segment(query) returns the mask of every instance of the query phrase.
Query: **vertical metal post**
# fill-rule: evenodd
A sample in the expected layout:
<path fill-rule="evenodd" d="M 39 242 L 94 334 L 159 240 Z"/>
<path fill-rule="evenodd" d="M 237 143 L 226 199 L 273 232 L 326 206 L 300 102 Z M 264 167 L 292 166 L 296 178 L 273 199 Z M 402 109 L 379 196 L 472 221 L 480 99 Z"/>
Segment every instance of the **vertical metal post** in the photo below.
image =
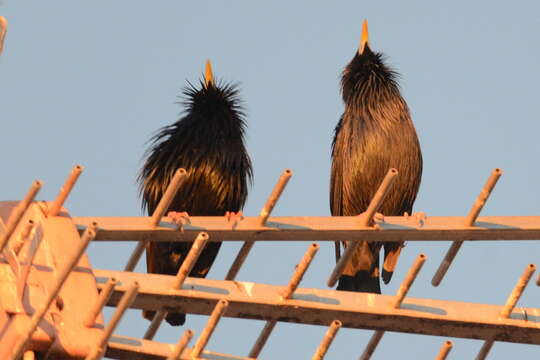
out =
<path fill-rule="evenodd" d="M 7 21 L 5 17 L 1 16 L 0 17 L 0 55 L 2 54 L 5 37 L 7 30 Z"/>
<path fill-rule="evenodd" d="M 115 278 L 110 278 L 105 285 L 103 289 L 100 293 L 98 298 L 96 302 L 90 310 L 84 321 L 84 325 L 87 327 L 92 327 L 95 325 L 95 321 L 97 317 L 101 312 L 103 308 L 106 304 L 110 298 L 115 287 L 117 282 Z"/>
<path fill-rule="evenodd" d="M 194 334 L 192 330 L 188 329 L 184 333 L 176 345 L 174 349 L 171 353 L 167 358 L 167 360 L 181 360 L 181 357 L 182 353 L 188 345 Z"/>
<path fill-rule="evenodd" d="M 106 351 L 108 342 L 111 336 L 125 312 L 133 302 L 137 295 L 139 287 L 138 283 L 134 282 L 128 289 L 124 294 L 120 300 L 116 309 L 111 319 L 107 325 L 98 344 L 84 360 L 97 360 L 102 358 L 105 351 Z"/>
<path fill-rule="evenodd" d="M 272 192 L 268 198 L 259 215 L 260 226 L 265 226 L 268 219 L 281 195 L 284 189 L 291 177 L 293 173 L 291 169 L 285 169 L 278 180 Z M 225 280 L 229 280 L 231 281 L 235 279 L 240 269 L 252 248 L 255 243 L 252 241 L 245 241 L 238 253 L 225 278 Z"/>
<path fill-rule="evenodd" d="M 84 252 L 90 241 L 95 237 L 96 233 L 97 224 L 95 223 L 86 229 L 82 236 L 75 253 L 70 256 L 66 264 L 59 272 L 57 278 L 44 303 L 32 316 L 30 323 L 23 335 L 21 340 L 16 343 L 11 354 L 10 360 L 16 360 L 21 356 L 33 333 L 53 302 L 56 298 L 61 288 L 71 271 L 77 264 Z"/>
<path fill-rule="evenodd" d="M 480 212 L 484 206 L 497 182 L 503 173 L 501 169 L 497 168 L 492 171 L 492 172 L 468 214 L 464 225 L 469 227 L 473 226 Z M 438 286 L 442 280 L 462 245 L 463 241 L 454 241 L 445 256 L 432 280 L 432 286 Z"/>
<path fill-rule="evenodd" d="M 378 330 L 376 330 L 370 339 L 364 351 L 360 357 L 360 360 L 369 360 L 377 347 L 384 334 L 384 331 Z"/>
<path fill-rule="evenodd" d="M 371 201 L 366 211 L 362 214 L 361 227 L 368 227 L 371 223 L 374 215 L 380 207 L 393 183 L 398 173 L 398 171 L 394 168 L 390 168 Z M 359 245 L 361 241 L 356 241 L 352 242 L 348 242 L 348 245 L 343 254 L 335 266 L 327 282 L 328 287 L 333 287 L 343 272 L 343 270 Z"/>
<path fill-rule="evenodd" d="M 57 216 L 70 193 L 84 168 L 84 167 L 77 165 L 73 167 L 71 172 L 56 198 L 52 203 L 48 211 L 48 216 Z"/>
<path fill-rule="evenodd" d="M 417 257 L 413 265 L 410 269 L 402 283 L 396 294 L 396 298 L 393 305 L 394 308 L 399 308 L 403 300 L 407 294 L 412 284 L 416 278 L 420 270 L 425 262 L 427 258 L 425 254 L 421 253 Z"/>
<path fill-rule="evenodd" d="M 209 236 L 206 232 L 200 232 L 194 242 L 191 248 L 179 269 L 172 285 L 173 289 L 177 290 L 181 289 L 183 284 L 206 246 Z M 155 335 L 160 326 L 167 314 L 166 310 L 160 309 L 156 313 L 143 337 L 144 339 L 151 340 Z"/>
<path fill-rule="evenodd" d="M 329 328 L 326 333 L 323 339 L 319 345 L 315 353 L 312 357 L 312 360 L 322 360 L 326 354 L 338 331 L 342 325 L 341 321 L 334 320 Z"/>
<path fill-rule="evenodd" d="M 283 299 L 289 299 L 292 295 L 298 286 L 304 275 L 307 269 L 311 263 L 319 248 L 319 245 L 316 243 L 312 243 L 307 250 L 304 255 L 300 263 L 296 267 L 295 271 L 288 284 L 287 287 L 282 295 Z"/>
<path fill-rule="evenodd" d="M 25 197 L 12 211 L 6 224 L 5 230 L 0 236 L 0 252 L 2 252 L 9 239 L 19 223 L 21 219 L 42 186 L 42 181 L 36 180 L 31 186 Z"/>
<path fill-rule="evenodd" d="M 522 275 L 516 284 L 512 292 L 509 296 L 503 309 L 501 312 L 500 316 L 504 318 L 508 318 L 512 312 L 515 306 L 518 301 L 537 267 L 533 264 L 529 264 L 524 271 Z"/>
<path fill-rule="evenodd" d="M 278 322 L 275 320 L 269 320 L 271 321 L 267 321 L 264 327 L 252 348 L 249 353 L 248 357 L 253 358 L 257 358 L 262 350 L 275 326 Z"/>
<path fill-rule="evenodd" d="M 199 337 L 197 341 L 192 350 L 191 357 L 194 358 L 198 358 L 204 349 L 217 325 L 218 322 L 228 306 L 228 300 L 219 300 L 211 315 L 205 327 Z"/>
<path fill-rule="evenodd" d="M 453 342 L 448 340 L 444 342 L 435 360 L 445 360 L 447 357 L 453 346 Z"/>
<path fill-rule="evenodd" d="M 150 220 L 150 226 L 155 227 L 158 225 L 165 212 L 168 209 L 178 190 L 185 180 L 186 176 L 186 171 L 180 167 L 176 172 L 156 208 Z M 123 271 L 133 271 L 135 268 L 140 258 L 148 243 L 148 241 L 139 241 L 132 253 Z"/>
<path fill-rule="evenodd" d="M 478 360 L 485 360 L 494 343 L 494 340 L 492 339 L 490 340 L 486 340 L 483 345 L 475 359 Z"/>

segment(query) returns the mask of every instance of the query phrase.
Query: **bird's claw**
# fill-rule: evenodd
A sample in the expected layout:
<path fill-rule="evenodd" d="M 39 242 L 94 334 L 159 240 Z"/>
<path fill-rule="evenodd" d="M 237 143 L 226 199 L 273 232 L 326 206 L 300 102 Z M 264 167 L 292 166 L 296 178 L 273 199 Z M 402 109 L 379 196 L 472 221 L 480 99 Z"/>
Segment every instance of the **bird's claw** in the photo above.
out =
<path fill-rule="evenodd" d="M 225 214 L 225 218 L 226 218 L 228 222 L 232 222 L 232 230 L 235 230 L 239 222 L 244 219 L 243 212 L 241 211 L 237 212 L 227 211 Z"/>
<path fill-rule="evenodd" d="M 183 233 L 184 229 L 184 225 L 188 225 L 192 223 L 191 222 L 188 212 L 180 212 L 170 211 L 167 215 L 173 222 L 179 226 L 179 228 Z"/>

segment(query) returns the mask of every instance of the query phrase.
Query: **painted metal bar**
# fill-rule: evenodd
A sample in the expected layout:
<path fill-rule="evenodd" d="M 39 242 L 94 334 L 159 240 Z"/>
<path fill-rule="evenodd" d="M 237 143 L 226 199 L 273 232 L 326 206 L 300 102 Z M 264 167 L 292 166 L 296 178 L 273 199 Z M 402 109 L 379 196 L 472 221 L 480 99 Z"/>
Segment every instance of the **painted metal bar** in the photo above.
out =
<path fill-rule="evenodd" d="M 376 330 L 370 339 L 363 352 L 359 359 L 362 360 L 369 360 L 373 354 L 384 334 L 384 331 L 378 330 Z"/>
<path fill-rule="evenodd" d="M 538 277 L 537 276 L 536 285 L 539 286 L 540 286 L 540 273 Z"/>
<path fill-rule="evenodd" d="M 465 220 L 464 225 L 469 227 L 474 226 L 480 212 L 483 208 L 497 182 L 502 174 L 502 170 L 498 168 L 494 169 L 474 203 Z M 456 240 L 452 244 L 438 268 L 432 279 L 432 285 L 437 286 L 439 285 L 452 263 L 462 245 L 462 241 Z"/>
<path fill-rule="evenodd" d="M 368 242 L 409 241 L 452 241 L 456 240 L 471 241 L 540 241 L 540 216 L 491 216 L 479 217 L 473 228 L 464 226 L 465 217 L 446 217 L 430 216 L 425 219 L 423 226 L 419 227 L 418 222 L 413 216 L 384 216 L 384 222 L 377 223 L 378 227 L 358 228 L 358 216 L 319 217 L 295 216 L 270 218 L 265 227 L 258 225 L 259 217 L 245 217 L 233 231 L 230 223 L 222 216 L 206 217 L 190 216 L 190 224 L 184 226 L 184 232 L 176 231 L 176 224 L 171 222 L 169 227 L 150 228 L 148 217 L 92 217 L 74 218 L 74 222 L 82 229 L 95 220 L 100 223 L 100 230 L 95 241 L 136 241 L 145 240 L 169 242 L 180 241 L 190 242 L 201 231 L 207 232 L 211 237 L 211 241 L 328 241 L 364 241 Z"/>
<path fill-rule="evenodd" d="M 92 352 L 84 360 L 97 360 L 102 358 L 106 350 L 107 345 L 113 333 L 125 312 L 131 305 L 135 299 L 139 290 L 139 286 L 137 282 L 133 282 L 129 287 L 127 291 L 123 294 L 111 319 L 107 325 L 104 331 L 100 340 L 99 345 L 92 349 Z"/>
<path fill-rule="evenodd" d="M 16 240 L 13 245 L 13 251 L 18 255 L 22 247 L 26 241 L 27 241 L 34 226 L 34 221 L 30 219 L 24 224 L 24 226 L 19 236 Z"/>
<path fill-rule="evenodd" d="M 32 184 L 26 195 L 23 199 L 12 211 L 10 215 L 6 224 L 5 230 L 0 236 L 0 252 L 2 252 L 8 241 L 11 236 L 31 203 L 35 198 L 42 186 L 42 182 L 36 179 Z"/>
<path fill-rule="evenodd" d="M 453 346 L 453 342 L 449 340 L 448 340 L 444 342 L 438 354 L 435 359 L 436 360 L 445 360 L 450 352 Z"/>
<path fill-rule="evenodd" d="M 94 327 L 96 319 L 101 312 L 106 303 L 108 302 L 112 294 L 114 288 L 117 282 L 115 278 L 110 278 L 106 283 L 104 287 L 101 291 L 97 300 L 93 307 L 90 310 L 84 321 L 84 325 L 87 327 Z"/>
<path fill-rule="evenodd" d="M 59 214 L 62 207 L 73 188 L 80 175 L 84 169 L 84 167 L 80 165 L 75 165 L 70 174 L 66 180 L 55 200 L 51 204 L 48 210 L 48 216 L 56 216 Z"/>
<path fill-rule="evenodd" d="M 149 222 L 149 227 L 153 228 L 157 227 L 163 216 L 169 207 L 176 194 L 186 178 L 186 171 L 180 167 L 175 173 L 165 192 L 152 215 Z M 138 242 L 129 259 L 125 267 L 125 271 L 133 271 L 148 244 L 148 240 L 143 240 Z"/>
<path fill-rule="evenodd" d="M 290 169 L 284 170 L 262 209 L 258 218 L 258 226 L 266 226 L 269 217 L 293 173 Z M 242 246 L 234 260 L 224 280 L 229 280 L 231 281 L 235 279 L 242 266 L 250 252 L 254 244 L 253 242 L 248 240 Z"/>
<path fill-rule="evenodd" d="M 15 360 L 19 358 L 23 353 L 26 346 L 39 323 L 43 318 L 52 303 L 56 298 L 62 286 L 67 278 L 82 256 L 89 243 L 95 236 L 97 227 L 96 222 L 94 224 L 86 229 L 76 250 L 69 258 L 66 264 L 66 266 L 59 270 L 56 281 L 47 296 L 43 305 L 34 312 L 27 330 L 13 348 L 10 359 Z"/>
<path fill-rule="evenodd" d="M 270 320 L 266 322 L 266 323 L 258 337 L 255 343 L 251 349 L 248 358 L 258 358 L 267 341 L 275 327 L 278 322 L 274 320 Z"/>
<path fill-rule="evenodd" d="M 312 261 L 314 257 L 319 249 L 319 245 L 316 243 L 312 243 L 308 248 L 299 264 L 296 266 L 295 271 L 288 284 L 283 295 L 282 294 L 283 299 L 289 299 L 297 288 L 304 275 Z"/>
<path fill-rule="evenodd" d="M 501 312 L 500 316 L 504 318 L 508 318 L 509 317 L 531 278 L 537 267 L 533 264 L 529 264 L 525 269 L 523 273 L 518 281 L 515 286 L 512 292 L 509 296 L 503 309 Z"/>
<path fill-rule="evenodd" d="M 481 348 L 475 359 L 478 360 L 485 360 L 491 349 L 494 343 L 494 340 L 488 340 L 484 342 L 482 347 Z"/>
<path fill-rule="evenodd" d="M 167 360 L 181 360 L 181 357 L 182 353 L 188 345 L 194 334 L 192 330 L 188 329 L 184 333 L 178 342 L 175 346 L 174 350 L 171 353 L 167 358 Z"/>
<path fill-rule="evenodd" d="M 177 290 L 181 289 L 183 284 L 206 246 L 209 236 L 206 232 L 202 232 L 198 234 L 198 235 L 190 249 L 187 256 L 178 271 L 174 281 L 172 285 L 172 288 Z"/>
<path fill-rule="evenodd" d="M 155 314 L 143 337 L 143 339 L 150 340 L 152 340 L 157 332 L 161 324 L 165 318 L 168 312 L 163 309 L 159 309 Z"/>
<path fill-rule="evenodd" d="M 27 351 L 25 351 L 23 356 L 23 360 L 35 360 L 35 353 L 33 351 L 29 350 Z"/>
<path fill-rule="evenodd" d="M 342 324 L 339 320 L 334 320 L 331 325 L 325 334 L 323 339 L 319 345 L 315 353 L 312 357 L 312 360 L 322 360 L 326 354 L 336 335 L 339 329 L 341 328 Z"/>
<path fill-rule="evenodd" d="M 191 355 L 192 358 L 198 358 L 201 354 L 208 342 L 217 325 L 217 324 L 229 305 L 228 301 L 221 299 L 217 303 L 205 327 L 201 333 L 199 337 L 192 350 Z"/>
<path fill-rule="evenodd" d="M 388 171 L 372 199 L 367 209 L 362 215 L 362 219 L 361 226 L 366 227 L 371 226 L 373 221 L 373 217 L 378 210 L 382 204 L 395 179 L 398 174 L 397 169 L 391 167 Z"/>
<path fill-rule="evenodd" d="M 187 255 L 179 269 L 171 288 L 177 290 L 181 289 L 183 284 L 206 246 L 209 237 L 207 233 L 201 231 L 195 240 Z M 150 340 L 154 337 L 167 314 L 167 312 L 163 309 L 159 309 L 156 313 L 143 337 L 145 339 Z"/>
<path fill-rule="evenodd" d="M 285 169 L 278 180 L 274 188 L 260 212 L 259 217 L 261 226 L 265 226 L 267 221 L 282 193 L 285 187 L 292 176 L 293 172 L 289 169 Z"/>
<path fill-rule="evenodd" d="M 225 316 L 234 318 L 284 321 L 288 322 L 326 326 L 337 318 L 343 323 L 343 327 L 362 329 L 384 329 L 388 331 L 412 333 L 448 337 L 479 339 L 487 340 L 496 333 L 496 341 L 535 344 L 540 344 L 540 326 L 530 315 L 537 314 L 539 310 L 535 308 L 523 308 L 523 311 L 513 313 L 511 318 L 505 319 L 499 316 L 503 306 L 407 297 L 399 309 L 392 308 L 396 298 L 392 295 L 381 295 L 299 287 L 295 292 L 294 299 L 283 301 L 280 297 L 286 287 L 249 282 L 214 280 L 190 277 L 186 282 L 190 291 L 170 291 L 172 276 L 153 274 L 145 274 L 95 269 L 93 271 L 100 282 L 106 278 L 115 277 L 122 285 L 137 281 L 142 285 L 138 296 L 133 304 L 133 308 L 154 311 L 164 308 L 189 308 L 192 314 L 210 315 L 216 302 L 223 298 L 230 302 Z M 117 285 L 107 306 L 115 306 L 125 287 Z"/>
<path fill-rule="evenodd" d="M 417 257 L 413 265 L 409 270 L 405 278 L 401 284 L 396 294 L 395 303 L 394 301 L 393 307 L 396 309 L 400 307 L 410 288 L 410 287 L 416 278 L 420 270 L 425 262 L 427 258 L 425 254 L 421 253 Z"/>
<path fill-rule="evenodd" d="M 371 201 L 366 211 L 362 214 L 361 227 L 365 228 L 371 225 L 373 217 L 381 205 L 398 173 L 397 169 L 390 168 Z M 327 282 L 328 287 L 334 287 L 342 273 L 346 265 L 350 260 L 360 243 L 359 241 L 353 242 L 347 241 L 347 247 L 339 260 L 336 264 Z"/>

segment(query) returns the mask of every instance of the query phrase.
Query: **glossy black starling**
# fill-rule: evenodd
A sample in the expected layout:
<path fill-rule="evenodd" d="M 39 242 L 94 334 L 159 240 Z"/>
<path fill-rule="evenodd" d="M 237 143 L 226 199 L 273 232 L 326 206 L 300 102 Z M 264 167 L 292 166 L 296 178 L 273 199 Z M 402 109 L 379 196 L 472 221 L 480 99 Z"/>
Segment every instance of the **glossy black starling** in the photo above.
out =
<path fill-rule="evenodd" d="M 168 216 L 180 223 L 187 214 L 195 216 L 222 216 L 229 212 L 238 213 L 245 204 L 249 185 L 252 179 L 252 166 L 244 144 L 245 118 L 238 94 L 238 87 L 234 85 L 214 82 L 210 62 L 206 63 L 205 81 L 200 81 L 199 88 L 191 84 L 183 90 L 185 111 L 181 119 L 169 126 L 163 127 L 151 140 L 151 146 L 145 155 L 146 159 L 139 176 L 140 191 L 142 196 L 142 205 L 152 214 L 177 169 L 184 168 L 187 173 L 187 177 L 170 206 Z M 147 273 L 175 275 L 191 247 L 191 242 L 152 242 L 147 249 Z M 217 255 L 221 242 L 209 242 L 199 258 L 189 276 L 205 278 Z M 182 325 L 185 321 L 185 313 L 167 313 L 166 321 L 172 325 Z M 145 318 L 152 319 L 154 312 L 142 312 Z"/>
<path fill-rule="evenodd" d="M 399 216 L 406 212 L 410 214 L 420 185 L 422 169 L 422 157 L 418 139 L 407 105 L 400 93 L 397 81 L 398 74 L 386 65 L 382 54 L 371 50 L 368 39 L 367 20 L 363 25 L 360 47 L 343 72 L 341 82 L 342 97 L 345 104 L 345 110 L 336 127 L 332 147 L 332 163 L 330 193 L 330 205 L 333 216 L 352 216 L 361 214 L 366 210 L 379 185 L 390 168 L 396 168 L 399 173 L 392 187 L 379 210 L 385 216 Z M 339 280 L 337 289 L 353 291 L 380 293 L 379 268 L 379 253 L 382 243 L 362 242 L 358 247 Z M 384 243 L 383 282 L 388 283 L 392 277 L 403 243 Z"/>

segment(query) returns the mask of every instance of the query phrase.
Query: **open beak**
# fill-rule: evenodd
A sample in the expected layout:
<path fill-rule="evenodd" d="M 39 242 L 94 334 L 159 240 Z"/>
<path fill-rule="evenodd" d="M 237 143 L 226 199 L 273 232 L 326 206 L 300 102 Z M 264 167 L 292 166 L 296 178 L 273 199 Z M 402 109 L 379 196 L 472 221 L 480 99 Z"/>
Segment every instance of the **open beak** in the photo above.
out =
<path fill-rule="evenodd" d="M 205 86 L 208 87 L 211 83 L 213 86 L 214 82 L 212 68 L 210 60 L 207 60 L 206 64 L 205 73 Z"/>
<path fill-rule="evenodd" d="M 363 53 L 366 46 L 367 45 L 369 45 L 369 39 L 368 26 L 368 22 L 366 18 L 363 23 L 362 28 L 361 43 L 360 41 L 359 53 L 360 55 Z"/>

